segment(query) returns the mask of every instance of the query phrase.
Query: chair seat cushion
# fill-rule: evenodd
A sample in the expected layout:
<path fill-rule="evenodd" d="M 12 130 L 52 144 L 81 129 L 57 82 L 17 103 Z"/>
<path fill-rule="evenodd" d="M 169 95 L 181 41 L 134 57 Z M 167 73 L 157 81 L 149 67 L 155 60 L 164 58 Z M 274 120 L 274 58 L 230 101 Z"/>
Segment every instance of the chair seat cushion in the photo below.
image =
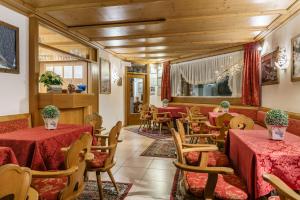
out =
<path fill-rule="evenodd" d="M 248 197 L 245 186 L 237 175 L 223 175 L 219 174 L 217 183 L 214 194 L 217 199 L 228 200 L 247 200 Z M 188 188 L 187 188 L 190 193 L 197 197 L 202 198 L 203 198 L 204 191 L 208 177 L 208 174 L 202 173 L 187 172 L 186 175 L 186 179 Z"/>
<path fill-rule="evenodd" d="M 226 155 L 223 153 L 219 151 L 208 152 L 208 166 L 213 167 L 228 167 L 230 164 L 228 159 Z M 199 164 L 201 157 L 200 152 L 188 152 L 185 157 L 188 164 L 191 165 L 195 166 L 199 165 Z"/>
<path fill-rule="evenodd" d="M 104 152 L 92 151 L 92 152 L 94 155 L 94 159 L 91 161 L 89 161 L 89 166 L 93 168 L 100 168 L 104 167 L 105 162 L 109 155 L 108 153 Z"/>
<path fill-rule="evenodd" d="M 34 189 L 39 193 L 39 200 L 58 200 L 59 193 L 66 187 L 67 183 L 67 177 L 64 177 L 60 178 L 35 178 L 33 179 L 31 184 Z"/>

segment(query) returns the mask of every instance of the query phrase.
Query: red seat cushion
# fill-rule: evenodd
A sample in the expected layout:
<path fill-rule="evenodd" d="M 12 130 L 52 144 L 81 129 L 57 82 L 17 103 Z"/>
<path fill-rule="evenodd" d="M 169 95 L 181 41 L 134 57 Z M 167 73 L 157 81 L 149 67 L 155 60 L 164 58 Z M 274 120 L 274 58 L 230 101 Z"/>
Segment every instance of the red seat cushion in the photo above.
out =
<path fill-rule="evenodd" d="M 219 173 L 217 184 L 215 190 L 215 194 L 214 194 L 217 199 L 228 200 L 247 200 L 248 196 L 247 194 L 245 185 L 242 182 L 236 175 L 220 175 Z M 208 176 L 207 174 L 203 173 L 186 172 L 186 179 L 188 187 L 188 191 L 197 197 L 203 198 L 204 191 L 206 184 Z"/>
<path fill-rule="evenodd" d="M 8 121 L 0 122 L 0 134 L 3 133 L 12 132 L 17 130 L 24 129 L 29 127 L 29 124 L 28 119 L 24 118 L 25 119 L 20 119 Z"/>
<path fill-rule="evenodd" d="M 221 167 L 221 166 L 225 167 L 230 165 L 227 156 L 223 153 L 219 151 L 208 152 L 208 166 L 213 167 L 217 166 Z M 189 165 L 191 165 L 195 166 L 199 165 L 200 160 L 201 156 L 200 157 L 200 152 L 190 152 L 186 154 L 186 160 Z"/>
<path fill-rule="evenodd" d="M 109 155 L 108 153 L 104 152 L 92 151 L 92 152 L 94 155 L 94 159 L 91 161 L 89 161 L 89 166 L 93 168 L 99 168 L 104 167 L 105 162 Z"/>
<path fill-rule="evenodd" d="M 31 184 L 33 188 L 35 188 L 39 194 L 39 199 L 42 200 L 58 200 L 59 193 L 66 187 L 67 183 L 67 177 L 62 177 L 64 178 L 35 178 L 33 179 Z"/>

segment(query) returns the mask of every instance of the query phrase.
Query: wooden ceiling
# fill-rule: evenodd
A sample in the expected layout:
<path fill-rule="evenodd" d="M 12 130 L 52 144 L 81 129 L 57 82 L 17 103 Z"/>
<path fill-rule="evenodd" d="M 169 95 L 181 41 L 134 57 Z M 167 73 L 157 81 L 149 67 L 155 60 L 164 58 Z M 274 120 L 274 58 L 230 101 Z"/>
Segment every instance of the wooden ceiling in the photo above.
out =
<path fill-rule="evenodd" d="M 120 57 L 131 61 L 146 62 L 159 62 L 167 60 L 175 60 L 199 56 L 203 56 L 226 49 L 235 48 L 249 42 L 260 40 L 299 10 L 300 4 L 298 0 L 150 0 L 30 0 L 23 0 L 23 6 L 33 7 L 34 13 L 63 24 L 68 30 L 84 36 L 100 44 L 106 49 L 114 53 Z"/>

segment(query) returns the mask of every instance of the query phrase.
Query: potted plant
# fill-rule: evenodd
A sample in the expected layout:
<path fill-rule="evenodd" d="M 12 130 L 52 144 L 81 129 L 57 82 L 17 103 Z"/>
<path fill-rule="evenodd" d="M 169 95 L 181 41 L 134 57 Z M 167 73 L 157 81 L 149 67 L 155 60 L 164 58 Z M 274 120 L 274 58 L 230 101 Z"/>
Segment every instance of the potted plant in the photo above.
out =
<path fill-rule="evenodd" d="M 220 106 L 223 112 L 229 112 L 230 103 L 227 101 L 222 101 L 220 104 Z"/>
<path fill-rule="evenodd" d="M 41 112 L 44 121 L 45 127 L 46 129 L 51 130 L 56 129 L 57 127 L 58 122 L 60 114 L 60 113 L 59 109 L 55 106 L 51 105 L 47 105 L 49 106 L 44 107 Z"/>
<path fill-rule="evenodd" d="M 274 110 L 271 110 L 266 113 L 265 122 L 267 126 L 269 133 L 269 138 L 275 140 L 283 140 L 289 122 L 288 119 L 288 114 L 281 110 L 277 109 L 272 109 Z"/>
<path fill-rule="evenodd" d="M 167 99 L 163 99 L 162 101 L 163 107 L 168 107 L 169 100 Z"/>
<path fill-rule="evenodd" d="M 39 82 L 44 84 L 45 87 L 47 87 L 47 92 L 50 92 L 61 93 L 62 89 L 63 81 L 62 77 L 61 77 L 53 72 L 49 71 L 46 71 L 46 72 L 42 74 L 39 80 Z"/>

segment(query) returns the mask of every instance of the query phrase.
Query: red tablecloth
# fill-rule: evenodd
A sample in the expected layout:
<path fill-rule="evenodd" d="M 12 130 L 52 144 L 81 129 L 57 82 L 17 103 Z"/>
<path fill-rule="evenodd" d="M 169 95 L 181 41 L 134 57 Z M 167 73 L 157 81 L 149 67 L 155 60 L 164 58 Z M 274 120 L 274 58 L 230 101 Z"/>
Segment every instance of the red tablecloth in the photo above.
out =
<path fill-rule="evenodd" d="M 29 167 L 36 170 L 55 170 L 64 168 L 64 156 L 60 149 L 64 147 L 70 146 L 73 142 L 79 138 L 83 132 L 92 132 L 92 126 L 68 125 L 64 125 L 60 124 L 56 130 L 47 130 L 43 127 L 40 127 L 24 129 L 4 134 L 0 134 L 0 146 L 6 146 L 12 148 L 20 165 L 23 166 Z"/>
<path fill-rule="evenodd" d="M 272 173 L 280 178 L 292 188 L 296 190 L 300 190 L 300 137 L 294 135 L 289 133 L 286 133 L 284 141 L 275 141 L 268 139 L 268 130 L 246 130 L 244 131 L 231 129 L 227 138 L 227 152 L 234 166 L 239 172 L 242 178 L 245 180 L 251 199 L 256 199 L 267 194 L 274 189 L 266 182 L 262 178 L 263 173 Z"/>
<path fill-rule="evenodd" d="M 221 112 L 209 112 L 208 115 L 210 124 L 215 126 L 216 124 L 216 118 L 219 116 L 225 114 Z M 227 113 L 233 116 L 237 116 L 240 114 L 236 113 Z"/>
<path fill-rule="evenodd" d="M 0 167 L 1 165 L 10 164 L 18 164 L 18 162 L 12 149 L 8 147 L 0 147 Z"/>
<path fill-rule="evenodd" d="M 170 112 L 172 118 L 180 118 L 182 117 L 180 113 L 179 115 L 179 112 L 186 113 L 186 111 L 185 107 L 161 107 L 157 109 L 159 110 L 158 111 L 159 113 L 164 112 Z"/>

